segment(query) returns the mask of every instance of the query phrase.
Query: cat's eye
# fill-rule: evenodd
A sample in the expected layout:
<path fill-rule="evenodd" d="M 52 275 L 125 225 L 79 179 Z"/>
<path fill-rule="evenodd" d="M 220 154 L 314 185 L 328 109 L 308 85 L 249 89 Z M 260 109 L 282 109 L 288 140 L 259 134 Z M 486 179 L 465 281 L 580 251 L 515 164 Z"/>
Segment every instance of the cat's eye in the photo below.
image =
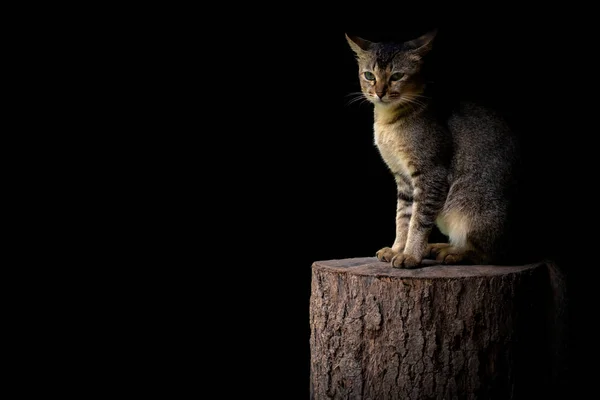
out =
<path fill-rule="evenodd" d="M 393 74 L 392 74 L 390 78 L 391 81 L 397 81 L 403 78 L 405 74 L 403 73 L 397 72 Z"/>
<path fill-rule="evenodd" d="M 364 72 L 364 77 L 368 80 L 372 81 L 375 80 L 375 76 L 372 72 L 366 71 L 368 72 Z"/>

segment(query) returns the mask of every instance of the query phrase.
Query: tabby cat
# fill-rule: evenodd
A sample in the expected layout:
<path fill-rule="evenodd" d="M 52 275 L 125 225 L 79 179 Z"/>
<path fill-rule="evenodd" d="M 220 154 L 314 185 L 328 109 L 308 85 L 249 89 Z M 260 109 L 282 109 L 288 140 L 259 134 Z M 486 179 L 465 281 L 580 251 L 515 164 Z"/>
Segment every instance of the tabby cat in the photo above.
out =
<path fill-rule="evenodd" d="M 469 102 L 445 103 L 437 100 L 430 90 L 424 68 L 437 31 L 432 31 L 405 43 L 375 42 L 346 34 L 346 38 L 356 57 L 362 94 L 374 107 L 374 139 L 381 156 L 394 177 L 397 185 L 396 234 L 392 246 L 383 248 L 376 252 L 377 258 L 396 268 L 413 268 L 422 264 L 424 259 L 434 258 L 440 264 L 489 264 L 509 262 L 511 254 L 509 224 L 515 178 L 519 161 L 517 138 L 503 118 L 492 110 Z M 429 243 L 429 237 L 435 225 L 448 239 L 448 243 Z"/>

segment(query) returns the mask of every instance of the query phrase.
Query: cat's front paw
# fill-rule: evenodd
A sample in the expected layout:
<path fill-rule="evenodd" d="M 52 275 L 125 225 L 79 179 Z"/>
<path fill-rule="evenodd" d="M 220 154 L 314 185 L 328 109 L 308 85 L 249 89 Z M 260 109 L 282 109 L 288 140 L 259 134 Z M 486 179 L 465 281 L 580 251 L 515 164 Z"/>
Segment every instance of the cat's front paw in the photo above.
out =
<path fill-rule="evenodd" d="M 393 268 L 414 268 L 420 265 L 422 260 L 415 257 L 411 255 L 401 253 L 396 255 L 396 256 L 392 258 L 391 263 Z"/>
<path fill-rule="evenodd" d="M 391 261 L 395 256 L 399 254 L 399 253 L 395 251 L 388 247 L 385 247 L 376 252 L 376 257 L 377 257 L 379 261 L 386 262 L 391 262 Z"/>

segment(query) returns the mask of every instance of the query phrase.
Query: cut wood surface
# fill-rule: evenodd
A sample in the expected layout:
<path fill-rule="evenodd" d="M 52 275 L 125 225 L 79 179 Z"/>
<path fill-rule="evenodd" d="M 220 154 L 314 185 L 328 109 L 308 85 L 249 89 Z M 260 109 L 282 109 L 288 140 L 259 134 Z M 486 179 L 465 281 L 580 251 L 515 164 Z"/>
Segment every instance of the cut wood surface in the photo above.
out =
<path fill-rule="evenodd" d="M 524 399 L 543 398 L 550 389 L 553 359 L 550 333 L 554 305 L 547 266 L 543 263 L 519 266 L 459 266 L 429 265 L 414 269 L 395 269 L 373 257 L 313 262 L 310 297 L 311 399 L 392 399 L 415 400 L 438 399 Z"/>

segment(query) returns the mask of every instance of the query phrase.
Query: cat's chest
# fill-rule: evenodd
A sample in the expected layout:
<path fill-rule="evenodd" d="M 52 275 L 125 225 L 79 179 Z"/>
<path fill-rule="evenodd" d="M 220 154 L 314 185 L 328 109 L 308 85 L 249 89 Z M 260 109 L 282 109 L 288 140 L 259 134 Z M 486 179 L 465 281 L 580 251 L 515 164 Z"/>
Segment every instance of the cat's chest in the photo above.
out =
<path fill-rule="evenodd" d="M 392 125 L 384 124 L 380 124 L 376 122 L 374 125 L 374 135 L 375 143 L 382 157 L 392 172 L 410 176 L 415 170 L 416 166 L 414 154 L 414 146 L 410 142 L 408 132 L 403 131 L 403 127 L 397 124 Z"/>

